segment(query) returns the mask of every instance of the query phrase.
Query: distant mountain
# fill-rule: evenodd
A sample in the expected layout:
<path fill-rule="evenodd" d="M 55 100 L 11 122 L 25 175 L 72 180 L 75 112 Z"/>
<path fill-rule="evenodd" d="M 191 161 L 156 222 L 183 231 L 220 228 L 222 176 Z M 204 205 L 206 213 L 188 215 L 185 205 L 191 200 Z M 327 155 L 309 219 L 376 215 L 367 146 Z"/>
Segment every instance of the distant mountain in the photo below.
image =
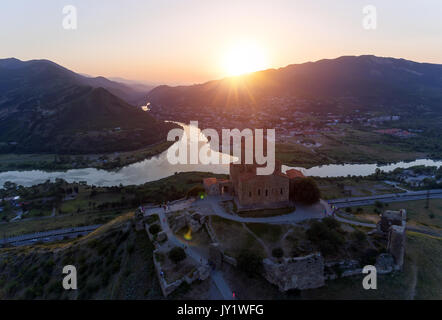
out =
<path fill-rule="evenodd" d="M 91 78 L 80 75 L 50 61 L 42 60 L 21 61 L 17 59 L 0 59 L 0 152 L 48 152 L 71 153 L 89 153 L 131 150 L 164 140 L 169 129 L 175 125 L 158 121 L 147 113 L 127 103 L 136 96 L 135 91 L 127 86 L 101 77 Z"/>
<path fill-rule="evenodd" d="M 423 105 L 434 110 L 442 111 L 442 65 L 425 63 L 419 63 L 402 59 L 386 58 L 366 55 L 364 56 L 345 56 L 335 59 L 328 59 L 300 64 L 294 64 L 283 68 L 261 71 L 234 78 L 227 78 L 196 85 L 175 87 L 161 86 L 155 88 L 149 92 L 148 99 L 152 104 L 166 108 L 178 108 L 182 106 L 192 106 L 196 108 L 207 107 L 217 107 L 226 108 L 238 106 L 258 105 L 262 102 L 275 97 L 295 97 L 303 99 L 322 99 L 340 102 L 351 101 L 347 107 L 355 107 L 364 106 L 372 108 L 396 107 L 412 109 L 419 105 Z"/>
<path fill-rule="evenodd" d="M 108 79 L 117 82 L 128 85 L 130 87 L 134 90 L 141 92 L 143 92 L 143 98 L 145 98 L 145 94 L 151 90 L 157 85 L 155 85 L 151 83 L 147 83 L 134 80 L 130 80 L 118 77 L 108 77 Z M 144 103 L 147 101 L 143 101 Z"/>

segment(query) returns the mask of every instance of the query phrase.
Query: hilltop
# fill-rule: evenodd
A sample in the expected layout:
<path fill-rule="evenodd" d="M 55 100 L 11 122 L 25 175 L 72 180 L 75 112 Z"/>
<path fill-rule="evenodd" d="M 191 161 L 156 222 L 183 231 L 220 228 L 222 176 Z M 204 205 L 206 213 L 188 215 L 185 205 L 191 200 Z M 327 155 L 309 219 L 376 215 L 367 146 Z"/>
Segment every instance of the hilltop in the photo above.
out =
<path fill-rule="evenodd" d="M 141 93 L 124 84 L 112 81 L 102 77 L 94 78 L 85 77 L 47 60 L 22 61 L 15 59 L 2 59 L 0 65 L 0 153 L 35 153 L 39 152 L 62 153 L 89 153 L 123 151 L 133 150 L 164 141 L 168 131 L 176 125 L 156 120 L 146 112 L 127 103 L 140 98 Z"/>

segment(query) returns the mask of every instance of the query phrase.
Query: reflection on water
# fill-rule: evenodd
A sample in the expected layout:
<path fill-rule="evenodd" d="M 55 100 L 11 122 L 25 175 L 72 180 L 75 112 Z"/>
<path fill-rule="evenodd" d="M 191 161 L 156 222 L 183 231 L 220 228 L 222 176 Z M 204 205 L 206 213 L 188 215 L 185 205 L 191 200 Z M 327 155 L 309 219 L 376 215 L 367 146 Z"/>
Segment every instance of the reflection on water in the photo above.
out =
<path fill-rule="evenodd" d="M 74 169 L 63 172 L 47 172 L 39 170 L 23 171 L 11 171 L 0 173 L 0 186 L 7 181 L 11 181 L 24 186 L 30 186 L 36 184 L 42 183 L 49 179 L 53 181 L 57 178 L 61 178 L 69 182 L 80 181 L 84 181 L 92 185 L 104 186 L 125 185 L 135 185 L 157 180 L 173 175 L 176 172 L 188 172 L 192 171 L 209 172 L 220 174 L 228 174 L 229 168 L 227 164 L 212 165 L 194 164 L 181 164 L 171 165 L 167 159 L 167 150 L 159 155 L 124 167 L 117 171 L 109 171 L 92 168 L 78 169 Z M 359 175 L 364 176 L 369 175 L 375 172 L 376 168 L 386 171 L 391 171 L 398 167 L 405 168 L 418 165 L 437 166 L 442 166 L 442 161 L 435 161 L 427 159 L 422 159 L 411 162 L 402 162 L 381 166 L 374 164 L 356 164 L 334 165 L 327 165 L 315 167 L 309 169 L 301 168 L 295 168 L 301 170 L 306 176 L 333 177 L 352 175 Z M 189 126 L 181 124 L 187 132 L 189 130 Z M 283 172 L 291 167 L 283 166 Z M 181 138 L 177 143 L 184 143 Z M 208 142 L 200 142 L 200 146 Z"/>
<path fill-rule="evenodd" d="M 376 169 L 378 168 L 383 171 L 388 172 L 392 171 L 397 168 L 407 168 L 420 165 L 431 166 L 442 166 L 442 161 L 436 161 L 429 159 L 420 159 L 410 162 L 399 162 L 386 165 L 368 164 L 341 164 L 343 165 L 333 164 L 314 167 L 308 169 L 304 168 L 294 167 L 293 168 L 297 169 L 301 171 L 307 176 L 330 177 L 338 177 L 351 175 L 360 176 L 366 176 L 375 173 Z M 283 171 L 291 168 L 293 167 L 283 166 Z"/>

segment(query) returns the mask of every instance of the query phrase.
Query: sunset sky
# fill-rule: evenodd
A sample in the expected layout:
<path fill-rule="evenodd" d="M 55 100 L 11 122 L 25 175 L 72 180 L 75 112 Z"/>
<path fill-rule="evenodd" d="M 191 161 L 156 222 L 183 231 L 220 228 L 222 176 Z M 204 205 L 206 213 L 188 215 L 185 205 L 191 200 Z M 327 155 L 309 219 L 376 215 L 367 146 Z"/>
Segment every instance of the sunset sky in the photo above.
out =
<path fill-rule="evenodd" d="M 238 57 L 247 58 L 250 50 L 259 68 L 277 68 L 293 63 L 299 63 L 344 55 L 374 54 L 381 56 L 390 56 L 424 62 L 442 63 L 442 0 L 373 0 L 367 1 L 351 0 L 333 1 L 289 0 L 255 1 L 243 0 L 157 0 L 153 1 L 131 0 L 79 0 L 59 1 L 1 0 L 0 5 L 0 58 L 15 57 L 23 60 L 36 59 L 49 59 L 77 72 L 96 76 L 117 77 L 154 83 L 183 84 L 202 82 L 231 75 L 240 69 Z M 62 26 L 62 8 L 70 3 L 78 8 L 78 30 L 64 30 Z M 362 26 L 363 15 L 362 8 L 368 4 L 376 6 L 378 17 L 377 30 L 365 30 Z"/>

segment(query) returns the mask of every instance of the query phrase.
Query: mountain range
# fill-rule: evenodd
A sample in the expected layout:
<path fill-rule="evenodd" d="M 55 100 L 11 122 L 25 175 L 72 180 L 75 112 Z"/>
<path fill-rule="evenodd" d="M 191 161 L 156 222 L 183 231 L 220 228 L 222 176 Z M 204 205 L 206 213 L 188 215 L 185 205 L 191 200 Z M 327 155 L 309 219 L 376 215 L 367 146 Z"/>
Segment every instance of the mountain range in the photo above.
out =
<path fill-rule="evenodd" d="M 93 78 L 78 74 L 48 60 L 21 61 L 17 59 L 0 59 L 0 152 L 30 152 L 89 153 L 131 150 L 162 141 L 173 124 L 158 121 L 147 113 L 130 104 L 145 98 L 146 92 L 135 89 L 127 85 L 100 77 Z"/>
<path fill-rule="evenodd" d="M 0 59 L 0 153 L 27 152 L 90 153 L 132 150 L 164 140 L 168 131 L 177 125 L 158 120 L 136 107 L 149 101 L 153 109 L 160 108 L 168 110 L 169 115 L 178 114 L 184 109 L 198 112 L 202 108 L 210 110 L 225 110 L 244 107 L 268 108 L 268 101 L 277 98 L 295 97 L 307 101 L 327 101 L 319 105 L 327 112 L 332 112 L 337 105 L 341 111 L 365 108 L 377 109 L 389 113 L 397 111 L 418 114 L 424 111 L 442 113 L 442 65 L 416 62 L 400 59 L 364 55 L 360 56 L 350 56 L 292 65 L 277 69 L 271 69 L 195 85 L 173 87 L 161 85 L 152 89 L 148 86 L 126 80 L 122 83 L 102 77 L 91 77 L 76 73 L 48 60 L 21 61 L 14 58 Z"/>
<path fill-rule="evenodd" d="M 402 59 L 380 57 L 369 55 L 361 56 L 344 56 L 334 59 L 327 59 L 300 64 L 294 64 L 278 69 L 270 69 L 252 73 L 237 77 L 232 77 L 189 86 L 158 86 L 149 92 L 148 99 L 152 104 L 160 107 L 177 109 L 183 106 L 192 106 L 196 108 L 225 108 L 243 106 L 265 106 L 265 102 L 275 97 L 294 97 L 307 100 L 318 99 L 329 101 L 348 102 L 348 108 L 367 107 L 381 109 L 390 108 L 391 110 L 397 107 L 411 111 L 415 110 L 422 105 L 436 111 L 442 111 L 442 64 L 420 63 Z"/>

